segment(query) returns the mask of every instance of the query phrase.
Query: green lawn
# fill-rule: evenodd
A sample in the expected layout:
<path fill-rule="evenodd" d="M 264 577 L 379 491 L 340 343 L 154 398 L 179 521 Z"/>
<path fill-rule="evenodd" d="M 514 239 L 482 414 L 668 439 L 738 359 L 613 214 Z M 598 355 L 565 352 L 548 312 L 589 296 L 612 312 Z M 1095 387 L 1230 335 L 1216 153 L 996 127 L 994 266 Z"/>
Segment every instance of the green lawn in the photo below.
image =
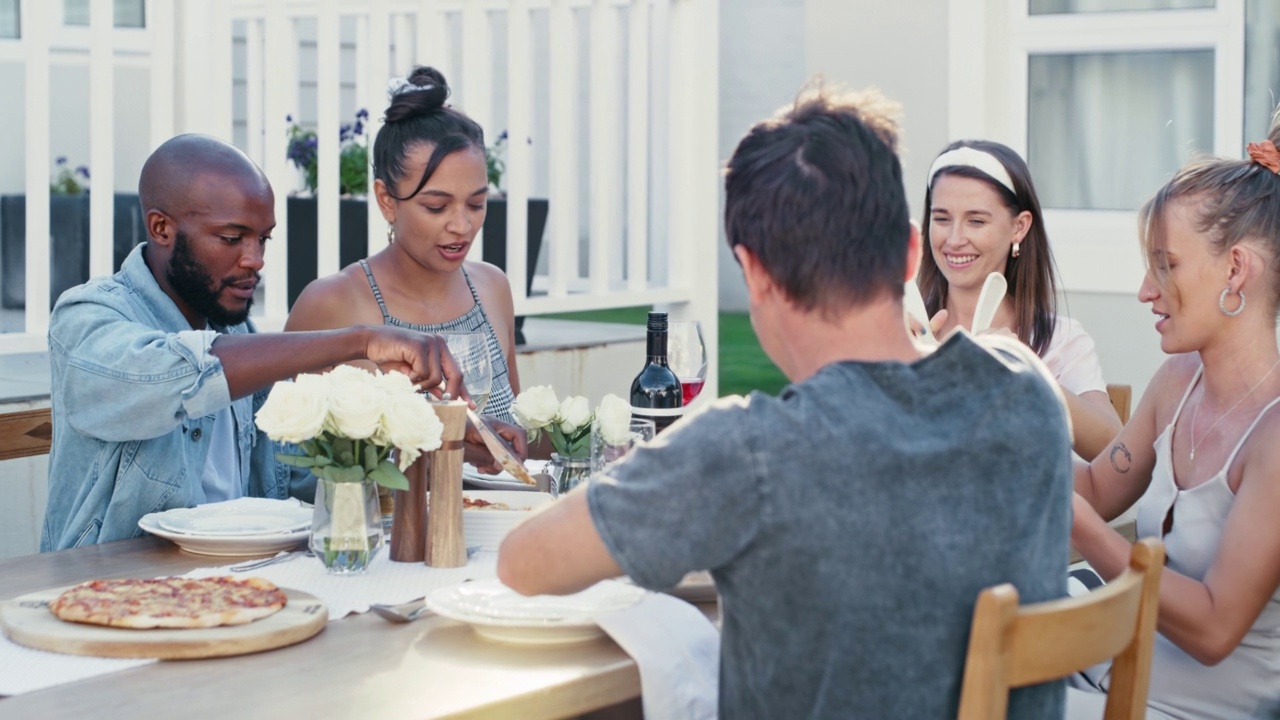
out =
<path fill-rule="evenodd" d="M 755 389 L 774 395 L 787 384 L 786 378 L 764 353 L 751 327 L 747 313 L 720 313 L 719 318 L 719 395 L 746 394 Z M 562 319 L 644 325 L 649 307 L 632 307 L 606 310 L 548 315 L 544 317 Z"/>

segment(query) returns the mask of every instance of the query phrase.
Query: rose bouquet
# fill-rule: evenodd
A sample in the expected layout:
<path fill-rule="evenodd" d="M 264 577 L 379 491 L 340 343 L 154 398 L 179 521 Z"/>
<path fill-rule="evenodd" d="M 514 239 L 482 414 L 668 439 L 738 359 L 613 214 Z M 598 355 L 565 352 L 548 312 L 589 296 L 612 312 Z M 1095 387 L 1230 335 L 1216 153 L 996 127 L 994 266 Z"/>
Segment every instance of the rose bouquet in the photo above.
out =
<path fill-rule="evenodd" d="M 600 434 L 613 438 L 630 438 L 630 405 L 613 394 L 607 395 L 593 413 L 586 398 L 581 396 L 571 396 L 560 401 L 550 386 L 535 386 L 523 391 L 516 399 L 513 409 L 517 422 L 526 429 L 531 444 L 539 441 L 543 434 L 548 437 L 554 449 L 549 471 L 556 480 L 560 493 L 566 492 L 590 477 L 593 421 L 599 428 Z"/>
<path fill-rule="evenodd" d="M 323 375 L 301 374 L 292 381 L 277 382 L 255 417 L 258 427 L 274 440 L 299 445 L 302 455 L 281 453 L 276 456 L 282 463 L 309 468 L 316 476 L 336 482 L 358 482 L 367 477 L 390 489 L 409 489 L 403 471 L 423 453 L 439 448 L 443 426 L 425 397 L 419 393 L 409 378 L 401 373 L 374 374 L 357 367 L 342 365 Z M 389 459 L 392 449 L 399 451 L 398 466 Z"/>
<path fill-rule="evenodd" d="M 310 545 L 331 572 L 342 574 L 365 571 L 382 543 L 382 517 L 376 485 L 407 491 L 409 484 L 403 471 L 423 453 L 439 449 L 444 426 L 425 397 L 419 394 L 407 376 L 399 373 L 377 374 L 344 364 L 323 375 L 304 374 L 276 384 L 255 417 L 258 425 L 272 440 L 297 445 L 302 454 L 281 453 L 276 456 L 282 463 L 307 468 L 318 477 Z M 398 451 L 398 464 L 391 459 L 392 450 Z"/>

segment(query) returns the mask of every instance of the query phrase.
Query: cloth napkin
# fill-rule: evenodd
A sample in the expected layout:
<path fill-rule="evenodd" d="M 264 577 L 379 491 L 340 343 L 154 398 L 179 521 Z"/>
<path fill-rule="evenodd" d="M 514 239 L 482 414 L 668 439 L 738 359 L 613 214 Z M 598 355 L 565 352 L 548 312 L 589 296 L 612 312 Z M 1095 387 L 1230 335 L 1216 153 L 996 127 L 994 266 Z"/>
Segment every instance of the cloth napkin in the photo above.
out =
<path fill-rule="evenodd" d="M 427 595 L 435 589 L 457 585 L 465 581 L 496 577 L 497 552 L 478 551 L 470 557 L 467 565 L 459 568 L 432 568 L 421 562 L 392 562 L 384 548 L 374 559 L 365 573 L 353 575 L 333 575 L 328 573 L 318 558 L 298 556 L 288 561 L 240 573 L 231 571 L 232 565 L 200 568 L 189 572 L 182 577 L 197 578 L 221 575 L 237 577 L 262 577 L 283 588 L 296 589 L 318 597 L 328 606 L 330 621 L 354 613 L 367 612 L 370 604 L 397 604 Z"/>
<path fill-rule="evenodd" d="M 0 633 L 0 696 L 15 695 L 158 662 L 150 659 L 113 659 L 77 656 L 32 649 L 16 644 Z"/>
<path fill-rule="evenodd" d="M 697 720 L 717 718 L 720 636 L 713 624 L 695 606 L 668 595 L 650 592 L 636 605 L 597 617 L 596 621 L 637 663 L 641 676 L 643 713 L 648 720 Z"/>

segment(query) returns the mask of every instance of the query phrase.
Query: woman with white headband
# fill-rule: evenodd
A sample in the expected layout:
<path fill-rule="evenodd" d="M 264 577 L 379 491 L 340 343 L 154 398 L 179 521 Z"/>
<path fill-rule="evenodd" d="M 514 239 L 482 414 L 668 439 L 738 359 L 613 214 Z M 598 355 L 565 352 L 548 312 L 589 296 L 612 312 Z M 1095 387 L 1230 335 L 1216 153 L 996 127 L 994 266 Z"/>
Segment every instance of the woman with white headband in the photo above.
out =
<path fill-rule="evenodd" d="M 917 279 L 936 333 L 942 335 L 957 327 L 971 327 L 980 291 L 989 273 L 998 272 L 1005 276 L 1009 292 L 995 314 L 991 329 L 1011 332 L 1040 356 L 1064 391 L 1072 421 L 1075 451 L 1083 458 L 1095 458 L 1122 427 L 1118 417 L 1108 398 L 1094 343 L 1076 320 L 1056 314 L 1056 282 L 1054 265 L 1039 203 L 1026 165 L 1016 153 L 1004 145 L 990 141 L 968 140 L 953 142 L 938 157 L 930 169 L 923 228 L 931 252 L 925 253 Z"/>

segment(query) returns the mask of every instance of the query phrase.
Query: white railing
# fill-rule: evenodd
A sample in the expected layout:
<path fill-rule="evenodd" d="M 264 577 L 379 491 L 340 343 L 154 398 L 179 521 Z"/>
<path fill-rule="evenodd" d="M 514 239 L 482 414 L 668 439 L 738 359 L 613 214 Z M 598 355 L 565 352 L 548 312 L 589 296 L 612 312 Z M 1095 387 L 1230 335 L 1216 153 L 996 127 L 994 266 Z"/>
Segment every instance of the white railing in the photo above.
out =
<path fill-rule="evenodd" d="M 158 0 L 146 3 L 146 30 L 124 33 L 111 27 L 111 2 L 92 0 L 88 46 L 79 50 L 90 68 L 91 276 L 110 273 L 112 253 L 113 134 L 142 131 L 113 124 L 114 66 L 143 63 L 150 71 L 150 147 L 179 132 L 202 132 L 232 138 L 232 102 L 241 100 L 248 131 L 244 149 L 261 165 L 277 190 L 277 227 L 265 264 L 260 325 L 278 328 L 287 313 L 287 192 L 298 180 L 286 157 L 286 118 L 299 104 L 298 21 L 314 18 L 317 49 L 316 120 L 319 149 L 317 258 L 320 276 L 339 270 L 339 153 L 340 24 L 355 21 L 355 80 L 357 104 L 379 114 L 387 79 L 417 63 L 435 65 L 450 78 L 455 102 L 494 136 L 504 127 L 512 139 L 530 137 L 547 152 L 546 180 L 535 188 L 533 150 L 524 142 L 508 142 L 506 185 L 508 204 L 507 268 L 518 314 L 534 314 L 651 304 L 667 306 L 675 317 L 702 319 L 708 337 L 711 393 L 715 392 L 719 160 L 717 156 L 719 0 L 281 0 Z M 48 296 L 50 155 L 50 66 L 70 53 L 52 40 L 63 36 L 60 2 L 21 1 L 21 39 L 0 42 L 0 57 L 19 47 L 25 70 L 27 241 L 26 297 Z M 550 197 L 550 216 L 544 242 L 548 263 L 532 297 L 525 292 L 527 203 L 535 190 Z M 0 334 L 0 353 L 43 349 L 49 311 L 43 302 L 28 302 L 23 333 Z M 243 37 L 244 96 L 233 93 L 233 35 Z M 369 211 L 369 253 L 384 246 L 385 226 L 374 204 Z M 534 45 L 546 52 L 545 78 L 535 78 Z M 535 111 L 546 113 L 545 138 L 535 137 Z M 505 37 L 495 37 L 495 27 L 505 22 Z M 505 50 L 505 66 L 494 61 Z"/>

